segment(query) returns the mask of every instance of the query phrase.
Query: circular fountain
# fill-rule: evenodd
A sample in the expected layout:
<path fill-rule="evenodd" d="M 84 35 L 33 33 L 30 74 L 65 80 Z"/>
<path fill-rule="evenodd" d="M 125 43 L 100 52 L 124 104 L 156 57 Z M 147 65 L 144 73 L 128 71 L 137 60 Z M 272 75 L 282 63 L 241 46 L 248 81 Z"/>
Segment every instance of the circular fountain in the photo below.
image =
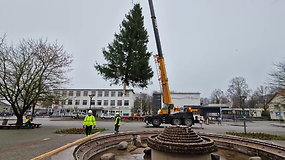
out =
<path fill-rule="evenodd" d="M 74 151 L 73 155 L 75 160 L 100 159 L 100 155 L 110 152 L 124 154 L 124 159 L 131 159 L 133 153 L 126 151 L 118 151 L 116 148 L 119 143 L 123 141 L 131 142 L 131 139 L 136 135 L 140 135 L 142 143 L 146 143 L 153 149 L 151 154 L 154 160 L 155 156 L 161 156 L 161 153 L 170 156 L 178 156 L 188 155 L 188 157 L 197 157 L 201 159 L 209 158 L 209 154 L 217 148 L 219 150 L 213 153 L 225 159 L 236 157 L 235 159 L 247 159 L 251 156 L 258 156 L 263 159 L 274 160 L 285 160 L 285 147 L 267 143 L 257 140 L 244 138 L 233 136 L 208 133 L 195 133 L 188 127 L 177 126 L 173 128 L 172 127 L 166 128 L 164 132 L 158 131 L 137 131 L 114 134 L 109 134 L 101 135 L 79 145 Z M 135 151 L 138 152 L 136 159 L 144 159 L 143 147 Z M 181 130 L 176 132 L 175 128 Z M 117 155 L 119 160 L 121 155 Z M 168 158 L 160 158 L 166 160 Z M 191 141 L 189 144 L 187 140 Z M 215 145 L 212 144 L 214 140 Z M 176 157 L 171 159 L 176 159 Z"/>
<path fill-rule="evenodd" d="M 153 160 L 162 160 L 160 159 L 168 160 L 172 159 L 181 160 L 211 160 L 211 153 L 217 150 L 217 148 L 214 144 L 214 141 L 208 138 L 200 136 L 193 131 L 191 127 L 185 126 L 173 126 L 166 128 L 163 132 L 158 135 L 153 135 L 148 138 L 147 145 L 152 149 L 151 158 Z"/>

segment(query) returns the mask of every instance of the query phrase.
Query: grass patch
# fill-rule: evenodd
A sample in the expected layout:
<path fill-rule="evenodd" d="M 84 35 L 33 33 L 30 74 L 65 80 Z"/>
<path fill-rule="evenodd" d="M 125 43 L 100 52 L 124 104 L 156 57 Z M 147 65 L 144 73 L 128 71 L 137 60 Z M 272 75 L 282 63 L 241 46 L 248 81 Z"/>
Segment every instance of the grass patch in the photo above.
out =
<path fill-rule="evenodd" d="M 83 128 L 68 128 L 70 129 L 66 129 L 56 130 L 55 133 L 58 134 L 85 134 L 85 129 Z M 95 132 L 100 132 L 105 131 L 105 128 L 96 128 L 92 130 L 92 134 L 97 133 Z"/>
<path fill-rule="evenodd" d="M 239 132 L 226 132 L 226 134 L 230 134 L 231 135 L 243 137 L 247 138 L 251 138 L 265 140 L 285 140 L 285 136 L 280 136 L 271 134 L 263 133 L 258 133 L 250 132 L 246 134 Z"/>

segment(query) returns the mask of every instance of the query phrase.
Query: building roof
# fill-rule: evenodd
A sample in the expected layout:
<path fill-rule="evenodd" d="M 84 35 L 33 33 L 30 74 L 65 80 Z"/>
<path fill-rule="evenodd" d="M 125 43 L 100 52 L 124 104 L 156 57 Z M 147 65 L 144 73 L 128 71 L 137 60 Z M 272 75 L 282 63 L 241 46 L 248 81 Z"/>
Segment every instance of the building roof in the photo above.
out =
<path fill-rule="evenodd" d="M 0 102 L 0 106 L 10 106 L 10 105 L 1 101 Z"/>
<path fill-rule="evenodd" d="M 171 92 L 171 94 L 199 94 L 201 93 L 195 92 Z"/>
<path fill-rule="evenodd" d="M 107 91 L 105 90 L 112 91 L 121 91 L 124 89 L 112 89 L 104 88 L 106 89 L 101 88 L 85 89 L 81 88 L 83 89 L 77 88 L 67 88 L 63 89 L 53 89 L 59 91 L 61 90 L 62 92 L 63 90 L 68 91 L 90 91 L 94 90 L 99 91 Z M 126 89 L 126 91 L 130 91 L 134 92 L 134 90 L 132 89 Z"/>
<path fill-rule="evenodd" d="M 281 95 L 281 96 L 285 97 L 285 93 L 283 92 L 276 92 L 269 100 L 267 103 L 267 104 L 271 102 L 277 95 Z"/>
<path fill-rule="evenodd" d="M 200 94 L 202 93 L 196 92 L 172 92 L 169 94 Z M 153 94 L 161 94 L 161 92 L 153 92 Z"/>

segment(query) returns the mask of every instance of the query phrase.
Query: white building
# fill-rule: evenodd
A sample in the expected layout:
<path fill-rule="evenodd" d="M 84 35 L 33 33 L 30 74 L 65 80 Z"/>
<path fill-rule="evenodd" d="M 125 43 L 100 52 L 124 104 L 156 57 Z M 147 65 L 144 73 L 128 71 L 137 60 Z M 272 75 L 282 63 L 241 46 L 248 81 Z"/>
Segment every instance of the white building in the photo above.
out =
<path fill-rule="evenodd" d="M 200 93 L 193 93 L 187 92 L 189 93 L 183 93 L 171 92 L 172 103 L 177 107 L 192 106 L 199 106 L 200 104 Z M 162 109 L 163 104 L 162 99 L 163 99 L 161 93 L 159 92 L 154 92 L 153 95 L 153 104 L 152 113 L 153 115 L 157 114 L 158 111 L 161 107 Z"/>
<path fill-rule="evenodd" d="M 200 104 L 200 93 L 171 93 L 172 101 L 175 106 L 180 107 L 193 105 L 194 106 L 199 106 Z"/>
<path fill-rule="evenodd" d="M 60 98 L 60 100 L 54 104 L 52 106 L 53 115 L 70 115 L 74 112 L 87 112 L 91 108 L 96 115 L 99 116 L 103 113 L 113 115 L 118 112 L 123 116 L 127 116 L 131 115 L 131 110 L 134 106 L 134 102 L 135 98 L 133 89 L 126 90 L 126 94 L 122 97 L 122 89 L 59 89 L 54 91 Z"/>
<path fill-rule="evenodd" d="M 270 112 L 270 115 L 271 119 L 276 120 L 285 120 L 285 93 L 283 92 L 279 92 L 275 93 L 273 97 L 267 102 L 267 104 L 269 108 L 268 108 Z"/>
<path fill-rule="evenodd" d="M 13 111 L 11 105 L 8 104 L 1 101 L 0 102 L 0 113 L 3 113 L 1 112 L 6 113 L 13 113 Z"/>

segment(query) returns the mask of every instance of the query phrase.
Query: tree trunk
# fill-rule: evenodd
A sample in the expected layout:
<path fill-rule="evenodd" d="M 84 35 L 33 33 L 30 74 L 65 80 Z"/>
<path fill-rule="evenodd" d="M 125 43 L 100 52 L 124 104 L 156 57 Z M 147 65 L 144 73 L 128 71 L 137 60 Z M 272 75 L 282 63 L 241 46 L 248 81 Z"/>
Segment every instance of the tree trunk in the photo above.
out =
<path fill-rule="evenodd" d="M 126 94 L 127 83 L 125 81 L 123 84 L 123 91 L 122 92 L 124 97 Z"/>
<path fill-rule="evenodd" d="M 22 115 L 17 115 L 17 120 L 16 125 L 23 125 L 23 115 L 21 114 Z"/>
<path fill-rule="evenodd" d="M 32 117 L 36 116 L 35 115 L 35 105 L 33 105 L 32 110 Z"/>

